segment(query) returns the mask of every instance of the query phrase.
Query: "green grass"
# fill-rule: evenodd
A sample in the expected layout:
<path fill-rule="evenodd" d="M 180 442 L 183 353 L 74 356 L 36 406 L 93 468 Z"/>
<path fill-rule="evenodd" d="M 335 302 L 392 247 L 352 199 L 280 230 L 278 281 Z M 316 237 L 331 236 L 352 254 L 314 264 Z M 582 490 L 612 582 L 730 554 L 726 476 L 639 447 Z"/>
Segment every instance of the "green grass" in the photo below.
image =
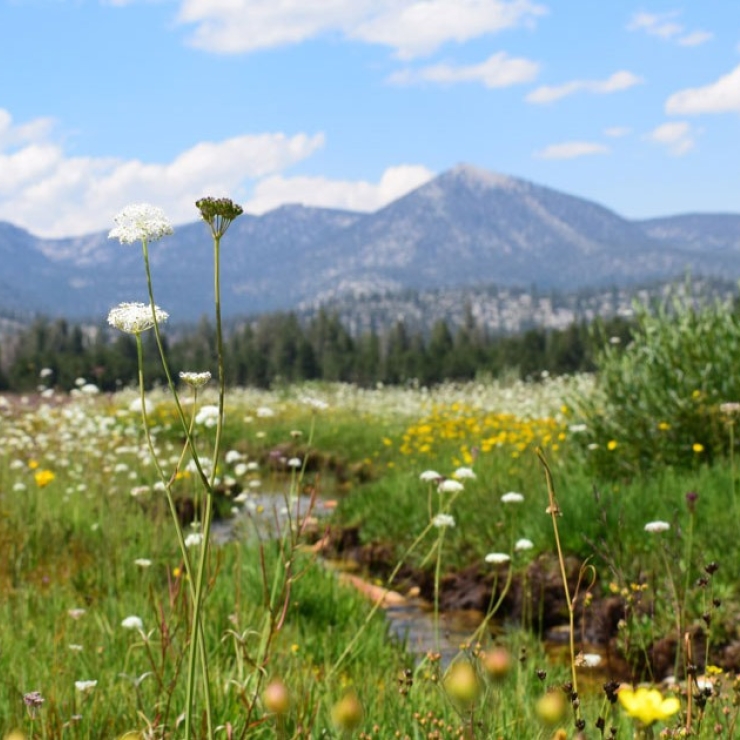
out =
<path fill-rule="evenodd" d="M 332 526 L 359 526 L 362 542 L 384 547 L 391 565 L 405 556 L 405 564 L 432 575 L 439 557 L 442 573 L 483 562 L 487 552 L 511 553 L 515 540 L 529 538 L 535 547 L 513 558 L 517 574 L 542 557 L 554 561 L 554 538 L 543 471 L 534 451 L 540 443 L 552 467 L 560 509 L 559 532 L 566 554 L 596 567 L 595 594 L 634 600 L 632 585 L 646 586 L 640 597 L 649 606 L 650 626 L 639 611 L 627 612 L 621 639 L 637 651 L 651 635 L 674 635 L 676 611 L 683 611 L 683 629 L 702 627 L 702 615 L 712 610 L 712 641 L 733 640 L 738 599 L 733 563 L 738 561 L 737 520 L 730 463 L 722 458 L 684 470 L 665 466 L 630 479 L 596 474 L 572 424 L 580 422 L 562 410 L 564 387 L 546 384 L 518 389 L 530 395 L 526 415 L 511 414 L 506 404 L 518 405 L 509 388 L 482 391 L 479 385 L 447 387 L 432 398 L 417 390 L 362 393 L 346 387 L 314 386 L 269 394 L 229 393 L 223 450 L 238 451 L 253 469 L 237 473 L 236 462 L 219 463 L 224 511 L 244 505 L 239 494 L 257 490 L 283 495 L 298 483 L 283 459 L 295 455 L 308 462 L 299 485 L 338 500 Z M 135 730 L 142 737 L 178 738 L 189 632 L 186 581 L 170 515 L 157 490 L 131 492 L 154 481 L 137 415 L 127 410 L 131 397 L 125 393 L 112 399 L 80 399 L 52 405 L 1 407 L 0 540 L 5 556 L 0 563 L 0 737 L 15 728 L 37 738 L 114 738 Z M 497 640 L 509 650 L 513 664 L 499 684 L 487 678 L 472 644 L 459 657 L 473 662 L 481 694 L 467 707 L 434 659 L 417 660 L 388 638 L 384 618 L 309 552 L 253 540 L 212 547 L 203 615 L 214 715 L 221 737 L 342 737 L 331 710 L 348 690 L 356 692 L 365 713 L 358 729 L 346 736 L 423 738 L 433 731 L 450 738 L 473 721 L 474 737 L 550 738 L 559 726 L 574 736 L 574 715 L 570 708 L 549 728 L 538 718 L 537 701 L 551 688 L 557 694 L 570 675 L 570 667 L 547 656 L 537 635 L 511 627 Z M 629 737 L 633 721 L 606 700 L 599 681 L 588 684 L 588 669 L 581 668 L 581 712 L 591 737 L 599 715 Z M 172 470 L 183 437 L 165 396 L 154 393 L 154 443 Z M 725 690 L 708 701 L 700 737 L 711 737 L 715 721 L 727 729 L 735 716 L 733 676 L 725 676 Z M 460 466 L 476 471 L 459 494 L 441 494 L 418 476 L 430 468 L 448 477 Z M 269 627 L 264 576 L 281 594 L 287 583 L 285 553 L 290 552 L 290 598 L 279 628 Z M 292 700 L 289 714 L 279 720 L 261 702 L 262 688 L 276 678 L 286 684 Z M 431 515 L 444 511 L 456 518 L 438 554 L 439 530 L 429 527 Z M 198 489 L 182 470 L 174 492 L 185 500 Z M 263 673 L 254 668 L 265 634 L 273 641 Z M 38 690 L 45 700 L 32 719 L 22 697 Z M 720 565 L 707 587 L 695 585 L 712 560 Z M 659 535 L 644 532 L 646 522 L 667 521 L 671 529 Z M 142 620 L 143 631 L 124 629 L 122 621 L 133 614 Z M 500 497 L 511 490 L 524 494 L 523 503 L 503 504 Z M 551 437 L 545 442 L 537 419 L 551 419 Z M 210 430 L 198 428 L 199 445 L 208 450 Z M 77 691 L 75 681 L 98 681 L 88 693 Z M 321 410 L 301 400 L 305 395 L 329 403 Z M 35 475 L 50 470 L 54 479 L 40 486 Z M 684 495 L 698 492 L 693 514 Z M 683 718 L 657 725 L 679 726 Z"/>

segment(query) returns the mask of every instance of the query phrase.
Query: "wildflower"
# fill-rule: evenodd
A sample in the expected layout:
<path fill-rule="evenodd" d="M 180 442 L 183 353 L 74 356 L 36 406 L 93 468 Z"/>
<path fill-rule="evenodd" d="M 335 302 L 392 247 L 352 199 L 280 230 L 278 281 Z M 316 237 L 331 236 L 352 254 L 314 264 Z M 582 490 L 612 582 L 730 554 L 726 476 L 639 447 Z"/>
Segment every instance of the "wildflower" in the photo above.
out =
<path fill-rule="evenodd" d="M 39 373 L 39 377 L 42 379 L 48 378 L 48 377 L 52 376 L 54 371 L 51 368 L 45 367 L 41 369 Z"/>
<path fill-rule="evenodd" d="M 426 470 L 420 474 L 420 480 L 424 482 L 434 482 L 442 479 L 442 476 L 434 470 Z"/>
<path fill-rule="evenodd" d="M 698 492 L 694 491 L 688 491 L 685 495 L 685 499 L 689 510 L 691 514 L 695 513 L 696 503 L 699 497 Z"/>
<path fill-rule="evenodd" d="M 662 521 L 653 521 L 646 524 L 644 528 L 646 532 L 655 533 L 659 533 L 667 531 L 670 529 L 670 524 L 666 522 Z"/>
<path fill-rule="evenodd" d="M 108 319 L 108 324 L 126 333 L 137 335 L 154 327 L 154 319 L 151 304 L 125 302 L 120 304 L 109 312 Z M 155 305 L 154 310 L 157 323 L 164 323 L 169 318 L 169 314 Z"/>
<path fill-rule="evenodd" d="M 504 679 L 508 674 L 511 668 L 512 661 L 509 651 L 502 647 L 495 647 L 481 654 L 480 659 L 481 664 L 487 676 L 494 682 L 498 682 Z"/>
<path fill-rule="evenodd" d="M 364 713 L 362 706 L 357 696 L 354 692 L 349 692 L 342 697 L 333 707 L 331 711 L 332 720 L 339 730 L 348 734 L 352 733 L 360 724 L 362 721 Z"/>
<path fill-rule="evenodd" d="M 135 565 L 136 565 L 142 568 L 148 568 L 152 565 L 152 561 L 150 559 L 144 558 L 138 558 L 134 561 Z"/>
<path fill-rule="evenodd" d="M 203 386 L 210 381 L 212 374 L 208 371 L 203 372 L 180 372 L 179 375 L 180 379 L 188 385 L 194 388 L 198 388 Z"/>
<path fill-rule="evenodd" d="M 477 477 L 475 473 L 471 468 L 467 467 L 458 467 L 453 474 L 453 477 L 457 479 L 474 479 Z"/>
<path fill-rule="evenodd" d="M 705 448 L 703 444 L 697 442 L 692 445 L 692 449 L 694 453 L 699 454 L 703 452 Z"/>
<path fill-rule="evenodd" d="M 454 493 L 462 491 L 464 487 L 460 482 L 450 479 L 446 479 L 441 482 L 438 486 L 438 493 Z"/>
<path fill-rule="evenodd" d="M 195 205 L 201 213 L 202 218 L 211 228 L 212 233 L 214 237 L 219 237 L 223 235 L 229 227 L 230 223 L 243 213 L 242 207 L 227 198 L 220 198 L 206 197 L 196 201 Z"/>
<path fill-rule="evenodd" d="M 580 653 L 576 658 L 576 665 L 581 667 L 592 668 L 598 667 L 602 661 L 602 656 L 596 653 Z"/>
<path fill-rule="evenodd" d="M 212 405 L 204 405 L 199 410 L 195 418 L 195 423 L 203 425 L 210 428 L 217 425 L 219 413 L 218 406 Z"/>
<path fill-rule="evenodd" d="M 263 692 L 262 697 L 263 702 L 267 710 L 277 715 L 283 715 L 288 713 L 291 704 L 289 691 L 283 682 L 279 679 L 275 679 L 268 684 Z"/>
<path fill-rule="evenodd" d="M 173 228 L 171 223 L 160 208 L 147 204 L 132 204 L 126 207 L 114 217 L 115 226 L 109 233 L 108 238 L 117 238 L 121 244 L 132 244 L 139 241 L 146 242 L 156 241 L 164 236 L 173 234 Z"/>
<path fill-rule="evenodd" d="M 82 652 L 83 650 L 83 646 L 79 644 L 69 644 L 68 647 L 70 651 L 75 652 Z"/>
<path fill-rule="evenodd" d="M 240 461 L 244 459 L 244 455 L 236 450 L 233 449 L 226 452 L 224 459 L 227 464 L 232 464 Z"/>
<path fill-rule="evenodd" d="M 720 412 L 726 415 L 731 416 L 740 413 L 740 403 L 736 402 L 726 402 L 719 405 Z"/>
<path fill-rule="evenodd" d="M 534 543 L 530 540 L 525 538 L 521 538 L 516 542 L 514 547 L 515 551 L 523 551 L 531 549 L 534 547 Z"/>
<path fill-rule="evenodd" d="M 82 608 L 73 608 L 68 610 L 68 614 L 72 619 L 77 620 L 85 614 L 86 610 Z"/>
<path fill-rule="evenodd" d="M 44 703 L 44 699 L 42 695 L 38 691 L 34 691 L 25 694 L 23 698 L 25 705 L 31 709 L 37 709 Z"/>
<path fill-rule="evenodd" d="M 615 440 L 610 440 L 607 444 L 607 450 L 612 451 L 616 449 L 619 443 Z"/>
<path fill-rule="evenodd" d="M 628 687 L 622 687 L 618 692 L 618 698 L 622 706 L 629 715 L 640 721 L 643 725 L 648 726 L 659 720 L 665 720 L 679 711 L 681 702 L 675 697 L 664 698 L 659 690 L 640 687 L 634 690 Z"/>
<path fill-rule="evenodd" d="M 668 431 L 672 428 L 671 427 L 670 423 L 664 421 L 660 421 L 658 425 L 658 429 L 661 431 Z"/>
<path fill-rule="evenodd" d="M 121 626 L 126 629 L 137 630 L 143 630 L 143 622 L 140 617 L 136 616 L 128 616 L 121 622 Z"/>
<path fill-rule="evenodd" d="M 97 685 L 97 680 L 81 680 L 75 682 L 75 687 L 78 692 L 83 693 L 88 693 L 94 689 Z"/>
<path fill-rule="evenodd" d="M 505 504 L 516 503 L 521 503 L 524 501 L 524 497 L 521 493 L 515 492 L 508 492 L 501 497 L 501 502 Z"/>
<path fill-rule="evenodd" d="M 234 473 L 237 477 L 241 477 L 245 475 L 248 471 L 248 467 L 246 463 L 240 461 L 234 468 Z"/>
<path fill-rule="evenodd" d="M 202 542 L 204 536 L 200 533 L 189 533 L 185 538 L 184 543 L 186 547 L 198 547 Z"/>
<path fill-rule="evenodd" d="M 436 528 L 455 527 L 455 521 L 453 516 L 446 514 L 438 514 L 432 519 L 432 523 Z"/>
<path fill-rule="evenodd" d="M 43 470 L 38 470 L 34 473 L 34 477 L 35 481 L 39 488 L 43 488 L 53 481 L 56 475 L 50 470 L 42 469 Z"/>
<path fill-rule="evenodd" d="M 547 725 L 555 725 L 559 723 L 565 715 L 567 708 L 564 694 L 559 691 L 549 691 L 541 696 L 538 700 L 536 706 L 536 712 L 541 721 Z"/>
<path fill-rule="evenodd" d="M 444 678 L 444 687 L 450 697 L 459 703 L 465 705 L 469 705 L 475 702 L 481 691 L 481 686 L 475 670 L 471 664 L 465 660 L 461 660 L 452 664 L 448 670 Z"/>
<path fill-rule="evenodd" d="M 502 564 L 506 563 L 510 561 L 510 557 L 507 553 L 493 552 L 485 555 L 485 562 L 492 564 Z"/>
<path fill-rule="evenodd" d="M 287 466 L 293 468 L 299 468 L 302 466 L 302 462 L 300 458 L 295 457 L 291 458 L 287 461 Z"/>

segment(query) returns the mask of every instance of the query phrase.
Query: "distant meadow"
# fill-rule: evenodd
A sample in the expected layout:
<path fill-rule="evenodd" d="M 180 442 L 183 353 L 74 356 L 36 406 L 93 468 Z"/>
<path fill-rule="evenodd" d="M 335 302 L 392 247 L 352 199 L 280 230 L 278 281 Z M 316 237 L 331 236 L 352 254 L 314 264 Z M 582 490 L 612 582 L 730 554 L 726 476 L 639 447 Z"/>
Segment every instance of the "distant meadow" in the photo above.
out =
<path fill-rule="evenodd" d="M 496 738 L 515 739 L 735 737 L 740 705 L 740 597 L 735 569 L 740 557 L 736 421 L 740 418 L 740 317 L 731 303 L 694 304 L 676 297 L 650 309 L 637 306 L 629 326 L 597 327 L 589 335 L 588 368 L 518 371 L 526 343 L 501 368 L 461 379 L 401 371 L 396 379 L 284 377 L 266 382 L 236 382 L 235 357 L 223 329 L 219 289 L 221 246 L 242 209 L 227 199 L 203 198 L 196 203 L 210 251 L 202 269 L 213 282 L 213 317 L 200 352 L 174 359 L 167 340 L 168 312 L 157 301 L 148 256 L 173 230 L 163 211 L 142 203 L 118 213 L 111 232 L 116 248 L 140 250 L 148 302 L 113 305 L 106 321 L 116 335 L 97 365 L 74 365 L 71 349 L 55 367 L 53 351 L 35 356 L 18 375 L 26 389 L 0 394 L 0 537 L 5 555 L 0 564 L 0 734 L 5 740 L 75 738 L 142 740 L 208 738 Z M 111 374 L 117 345 L 123 374 Z M 450 368 L 459 344 L 445 343 Z"/>

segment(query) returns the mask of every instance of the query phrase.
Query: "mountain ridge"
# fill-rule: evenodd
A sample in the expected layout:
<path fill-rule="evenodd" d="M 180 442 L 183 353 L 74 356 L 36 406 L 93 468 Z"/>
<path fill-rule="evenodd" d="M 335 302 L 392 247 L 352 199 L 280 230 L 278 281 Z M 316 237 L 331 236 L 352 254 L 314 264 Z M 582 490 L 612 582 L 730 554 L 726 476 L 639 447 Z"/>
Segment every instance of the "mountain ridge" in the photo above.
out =
<path fill-rule="evenodd" d="M 638 220 L 627 219 L 601 204 L 508 175 L 461 164 L 372 213 L 287 204 L 259 216 L 245 214 L 233 223 L 222 244 L 222 304 L 225 316 L 252 315 L 266 311 L 290 309 L 318 299 L 398 289 L 430 289 L 493 284 L 567 290 L 677 278 L 689 271 L 697 275 L 740 278 L 740 214 L 682 214 Z M 43 239 L 6 222 L 0 222 L 0 308 L 80 319 L 105 318 L 110 307 L 121 301 L 147 300 L 141 250 L 108 240 L 106 231 L 73 238 Z M 176 319 L 193 320 L 209 312 L 212 302 L 210 239 L 205 225 L 196 221 L 175 228 L 175 234 L 151 245 L 150 255 L 156 300 Z"/>

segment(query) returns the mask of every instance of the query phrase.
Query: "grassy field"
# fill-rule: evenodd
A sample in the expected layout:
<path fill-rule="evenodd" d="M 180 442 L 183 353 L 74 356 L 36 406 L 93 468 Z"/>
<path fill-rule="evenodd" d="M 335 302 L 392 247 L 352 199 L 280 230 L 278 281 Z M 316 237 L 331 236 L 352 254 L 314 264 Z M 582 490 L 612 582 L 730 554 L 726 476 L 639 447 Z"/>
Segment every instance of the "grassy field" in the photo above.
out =
<path fill-rule="evenodd" d="M 738 711 L 732 648 L 736 638 L 737 522 L 730 461 L 707 465 L 697 458 L 684 470 L 669 466 L 642 477 L 599 480 L 574 399 L 591 397 L 593 379 L 584 377 L 523 383 L 364 390 L 346 386 L 291 387 L 267 393 L 233 389 L 226 396 L 223 450 L 216 469 L 219 513 L 238 522 L 238 540 L 209 545 L 202 619 L 216 737 L 430 737 L 529 738 L 576 737 L 625 737 L 661 728 L 675 736 L 689 725 L 702 737 L 732 737 Z M 142 426 L 139 395 L 127 391 L 105 398 L 89 389 L 69 396 L 6 398 L 1 402 L 0 513 L 2 607 L 0 725 L 7 736 L 48 738 L 181 737 L 190 623 L 188 576 Z M 356 531 L 358 548 L 382 553 L 368 581 L 405 591 L 415 575 L 442 605 L 449 576 L 474 568 L 498 630 L 473 631 L 450 666 L 434 654 L 414 657 L 389 638 L 383 613 L 325 568 L 314 546 L 329 526 L 330 533 Z M 586 655 L 577 625 L 586 624 L 589 606 L 609 599 L 620 620 L 610 645 L 642 680 L 659 640 L 689 640 L 674 652 L 676 684 L 623 704 L 616 700 L 616 684 Z M 152 392 L 146 400 L 154 451 L 168 474 L 177 471 L 172 489 L 190 552 L 199 551 L 200 489 L 184 448 L 183 431 L 168 392 Z M 530 613 L 507 614 L 512 589 L 547 565 L 561 591 L 555 533 L 559 536 L 574 618 L 574 651 L 557 660 L 545 653 L 537 594 L 530 594 Z M 329 519 L 291 517 L 275 539 L 254 524 L 275 514 L 258 494 L 273 493 L 282 508 L 300 492 L 337 503 Z M 206 391 L 198 401 L 195 437 L 206 458 L 214 442 L 208 412 L 216 398 Z M 554 517 L 539 448 L 551 470 L 559 516 Z M 196 736 L 207 737 L 206 719 L 195 720 Z M 568 611 L 554 616 L 567 627 Z"/>

